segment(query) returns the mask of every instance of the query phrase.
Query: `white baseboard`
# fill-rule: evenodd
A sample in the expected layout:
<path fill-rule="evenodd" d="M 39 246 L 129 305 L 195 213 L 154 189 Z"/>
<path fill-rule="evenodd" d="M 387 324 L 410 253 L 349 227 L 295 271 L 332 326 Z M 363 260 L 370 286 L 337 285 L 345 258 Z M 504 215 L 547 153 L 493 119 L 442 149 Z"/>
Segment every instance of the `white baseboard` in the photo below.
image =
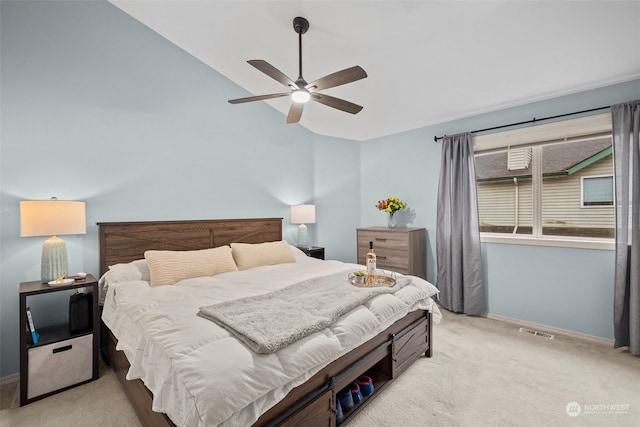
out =
<path fill-rule="evenodd" d="M 14 383 L 19 381 L 19 377 L 20 377 L 19 373 L 15 373 L 17 374 L 14 374 L 3 377 L 0 378 L 0 387 L 3 386 Z"/>
<path fill-rule="evenodd" d="M 522 320 L 495 314 L 488 314 L 487 318 L 514 324 L 525 327 L 557 335 L 563 335 L 589 341 L 594 343 L 613 347 L 614 342 L 613 340 L 568 330 L 537 323 Z"/>

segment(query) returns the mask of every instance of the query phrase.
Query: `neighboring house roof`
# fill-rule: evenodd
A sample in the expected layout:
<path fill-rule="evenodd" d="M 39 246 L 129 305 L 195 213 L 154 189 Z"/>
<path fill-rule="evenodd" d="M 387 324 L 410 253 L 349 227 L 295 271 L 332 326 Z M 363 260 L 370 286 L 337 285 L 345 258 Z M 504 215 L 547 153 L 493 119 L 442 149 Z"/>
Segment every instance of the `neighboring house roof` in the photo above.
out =
<path fill-rule="evenodd" d="M 603 138 L 576 143 L 558 144 L 544 146 L 543 166 L 543 177 L 570 175 L 588 166 L 612 153 L 612 145 L 611 138 Z M 517 170 L 507 170 L 507 151 L 497 153 L 475 156 L 476 181 L 481 182 L 507 180 L 514 178 L 531 178 L 531 165 L 527 169 Z"/>

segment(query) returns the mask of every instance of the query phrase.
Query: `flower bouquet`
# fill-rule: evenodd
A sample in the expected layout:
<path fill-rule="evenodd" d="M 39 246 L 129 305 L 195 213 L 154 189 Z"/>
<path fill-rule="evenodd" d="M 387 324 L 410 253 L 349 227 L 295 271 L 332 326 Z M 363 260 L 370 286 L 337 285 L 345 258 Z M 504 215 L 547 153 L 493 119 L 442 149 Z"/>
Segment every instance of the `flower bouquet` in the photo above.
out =
<path fill-rule="evenodd" d="M 396 220 L 394 216 L 396 212 L 404 209 L 407 207 L 406 203 L 394 196 L 392 196 L 387 199 L 379 200 L 376 205 L 376 208 L 389 214 L 388 219 L 388 226 L 393 229 L 396 225 Z"/>

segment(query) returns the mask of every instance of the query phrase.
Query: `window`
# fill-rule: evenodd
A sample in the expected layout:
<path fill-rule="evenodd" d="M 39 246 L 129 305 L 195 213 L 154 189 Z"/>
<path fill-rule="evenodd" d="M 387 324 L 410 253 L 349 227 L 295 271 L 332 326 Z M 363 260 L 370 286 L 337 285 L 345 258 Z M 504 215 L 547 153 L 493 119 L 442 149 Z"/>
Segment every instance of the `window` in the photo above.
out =
<path fill-rule="evenodd" d="M 582 207 L 603 206 L 614 206 L 614 183 L 613 176 L 590 177 L 584 176 L 582 179 L 581 191 L 582 197 Z"/>
<path fill-rule="evenodd" d="M 612 247 L 615 227 L 612 142 L 610 128 L 610 116 L 578 119 L 479 137 L 474 139 L 477 191 L 480 226 L 482 241 L 508 241 L 512 243 L 545 244 L 551 241 L 553 245 L 586 247 L 596 247 L 602 242 L 604 247 Z M 598 123 L 599 131 L 593 132 L 594 121 Z M 586 123 L 585 128 L 581 133 L 579 123 Z M 584 243 L 595 242 L 596 246 Z"/>

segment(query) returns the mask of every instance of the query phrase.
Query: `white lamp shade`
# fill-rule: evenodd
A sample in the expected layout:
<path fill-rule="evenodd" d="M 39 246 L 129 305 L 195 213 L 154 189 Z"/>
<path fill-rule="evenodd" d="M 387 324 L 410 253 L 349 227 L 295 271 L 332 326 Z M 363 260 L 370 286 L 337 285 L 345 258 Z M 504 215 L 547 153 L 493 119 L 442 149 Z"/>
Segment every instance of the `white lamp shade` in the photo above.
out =
<path fill-rule="evenodd" d="M 291 224 L 310 224 L 316 222 L 315 205 L 301 204 L 303 205 L 297 205 L 291 206 Z"/>
<path fill-rule="evenodd" d="M 20 234 L 22 237 L 35 236 L 47 236 L 77 234 L 86 234 L 86 222 L 85 203 L 76 201 L 52 200 L 40 200 L 36 201 L 20 201 L 20 216 L 21 230 Z"/>
<path fill-rule="evenodd" d="M 28 201 L 20 201 L 21 236 L 25 237 L 32 236 L 52 236 L 43 243 L 41 262 L 41 278 L 44 283 L 51 283 L 57 279 L 64 278 L 68 271 L 67 253 L 65 241 L 55 236 L 73 234 L 86 234 L 86 223 L 85 202 L 67 201 L 52 199 L 50 200 Z"/>

